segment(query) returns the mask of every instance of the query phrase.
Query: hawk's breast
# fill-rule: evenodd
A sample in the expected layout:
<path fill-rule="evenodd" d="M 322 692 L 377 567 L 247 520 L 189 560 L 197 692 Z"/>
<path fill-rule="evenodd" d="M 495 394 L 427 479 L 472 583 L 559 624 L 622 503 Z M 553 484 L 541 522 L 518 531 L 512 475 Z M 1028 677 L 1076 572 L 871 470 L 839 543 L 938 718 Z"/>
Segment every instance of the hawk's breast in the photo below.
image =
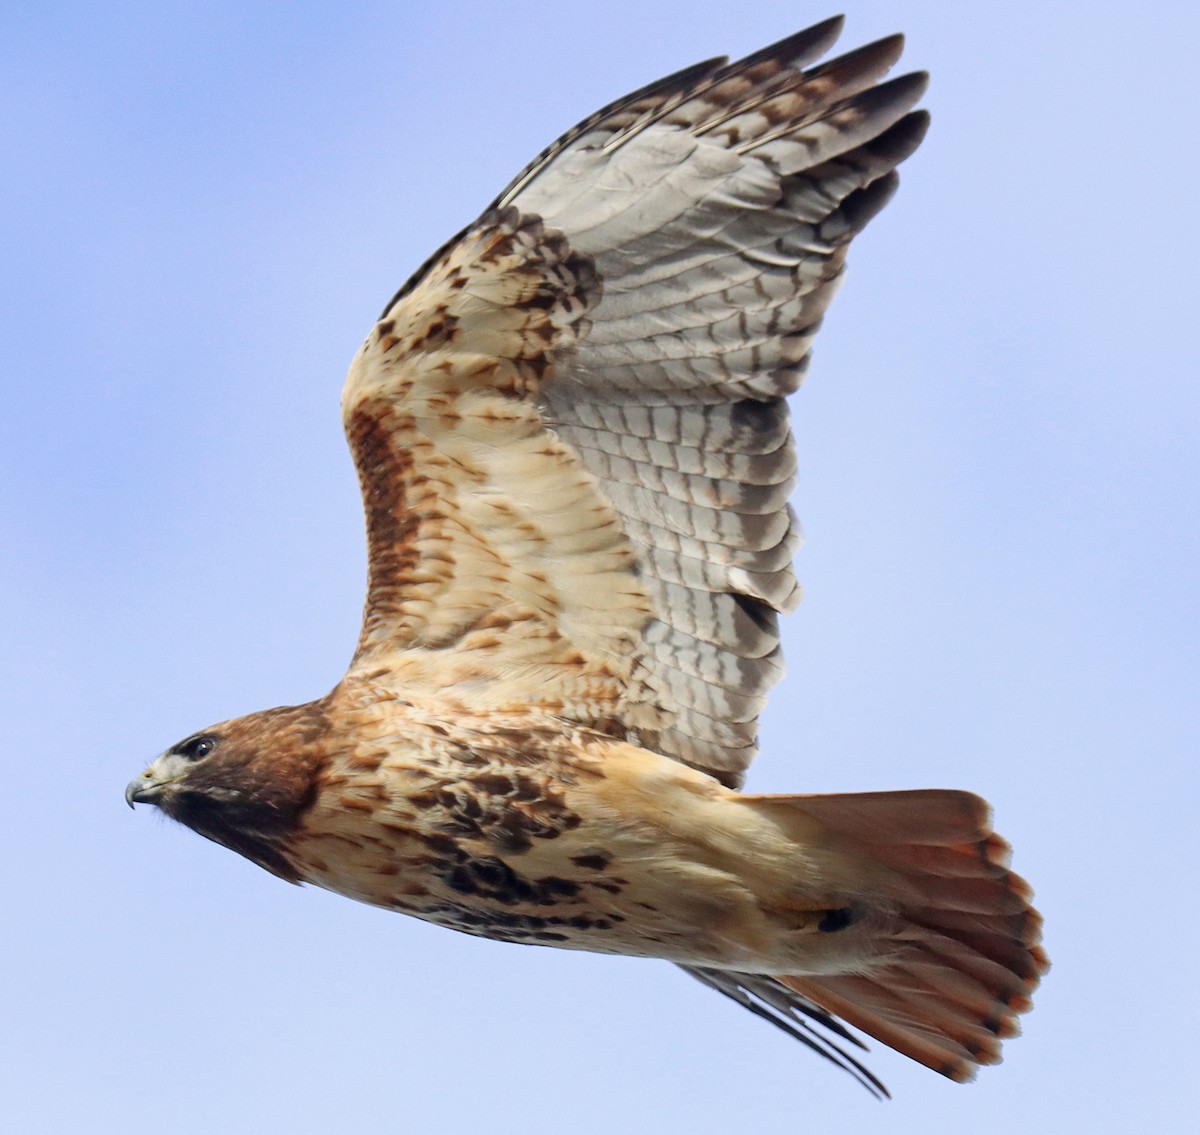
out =
<path fill-rule="evenodd" d="M 633 761 L 614 760 L 612 739 L 529 720 L 492 721 L 459 731 L 417 720 L 392 723 L 396 734 L 331 762 L 322 775 L 315 801 L 287 845 L 288 856 L 302 880 L 371 904 L 407 913 L 449 928 L 501 940 L 710 963 L 731 949 L 725 934 L 741 924 L 751 898 L 743 882 L 698 851 L 699 844 L 683 835 L 689 824 L 661 786 L 685 785 L 675 804 L 724 790 L 714 781 L 667 759 L 637 749 Z"/>

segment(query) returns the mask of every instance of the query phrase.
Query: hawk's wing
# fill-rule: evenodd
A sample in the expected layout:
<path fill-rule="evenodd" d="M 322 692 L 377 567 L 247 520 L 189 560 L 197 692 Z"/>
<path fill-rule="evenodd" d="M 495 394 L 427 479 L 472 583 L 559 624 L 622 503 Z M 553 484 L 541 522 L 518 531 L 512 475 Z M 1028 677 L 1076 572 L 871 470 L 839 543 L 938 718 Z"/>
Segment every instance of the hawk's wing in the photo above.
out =
<path fill-rule="evenodd" d="M 455 698 L 469 708 L 539 708 L 637 741 L 736 784 L 755 752 L 758 713 L 781 670 L 777 616 L 799 598 L 791 563 L 799 532 L 788 505 L 795 463 L 786 400 L 803 376 L 811 342 L 838 284 L 848 243 L 892 195 L 896 166 L 918 146 L 928 118 L 910 111 L 925 87 L 923 74 L 879 82 L 901 53 L 895 36 L 805 71 L 835 40 L 841 21 L 829 21 L 731 65 L 712 60 L 655 83 L 586 119 L 537 158 L 482 217 L 432 257 L 389 305 L 351 367 L 342 403 L 346 428 L 360 473 L 368 517 L 370 589 L 355 671 L 383 668 L 410 694 Z"/>

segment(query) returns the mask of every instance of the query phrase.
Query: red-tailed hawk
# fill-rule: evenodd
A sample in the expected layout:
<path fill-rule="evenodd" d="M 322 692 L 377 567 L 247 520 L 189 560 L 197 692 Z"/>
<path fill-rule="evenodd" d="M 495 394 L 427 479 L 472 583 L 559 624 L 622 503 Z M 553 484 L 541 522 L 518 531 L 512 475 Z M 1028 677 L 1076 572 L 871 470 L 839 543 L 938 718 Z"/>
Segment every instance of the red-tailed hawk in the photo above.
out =
<path fill-rule="evenodd" d="M 517 942 L 668 959 L 882 1090 L 846 1048 L 845 1021 L 956 1081 L 995 1061 L 1046 966 L 1028 885 L 1007 870 L 1008 846 L 990 830 L 986 803 L 965 792 L 943 790 L 816 796 L 752 796 L 736 791 L 756 750 L 757 717 L 782 670 L 777 621 L 799 598 L 791 561 L 798 530 L 788 504 L 796 465 L 786 399 L 801 383 L 815 333 L 841 279 L 848 245 L 896 190 L 896 166 L 916 149 L 926 129 L 920 73 L 882 81 L 902 51 L 898 35 L 813 67 L 841 30 L 833 19 L 733 64 L 717 58 L 663 79 L 596 112 L 539 155 L 476 221 L 438 250 L 388 304 L 351 365 L 341 406 L 365 501 L 370 570 L 363 629 L 349 672 L 326 698 L 219 723 L 170 748 L 127 788 L 128 801 L 147 803 L 274 873 L 473 934 Z"/>

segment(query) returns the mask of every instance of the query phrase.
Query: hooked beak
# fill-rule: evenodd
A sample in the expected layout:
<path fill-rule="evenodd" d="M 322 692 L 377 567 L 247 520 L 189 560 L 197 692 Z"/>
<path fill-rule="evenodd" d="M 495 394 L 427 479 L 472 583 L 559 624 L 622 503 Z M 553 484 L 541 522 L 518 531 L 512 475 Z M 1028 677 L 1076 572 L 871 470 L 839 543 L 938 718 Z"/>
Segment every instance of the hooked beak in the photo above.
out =
<path fill-rule="evenodd" d="M 173 778 L 159 779 L 151 766 L 127 785 L 125 791 L 125 800 L 132 809 L 136 803 L 156 803 L 166 785 L 170 783 Z"/>
<path fill-rule="evenodd" d="M 137 777 L 127 785 L 125 792 L 125 800 L 132 808 L 135 803 L 158 804 L 168 787 L 185 775 L 191 766 L 191 762 L 176 754 L 169 752 L 158 757 Z"/>

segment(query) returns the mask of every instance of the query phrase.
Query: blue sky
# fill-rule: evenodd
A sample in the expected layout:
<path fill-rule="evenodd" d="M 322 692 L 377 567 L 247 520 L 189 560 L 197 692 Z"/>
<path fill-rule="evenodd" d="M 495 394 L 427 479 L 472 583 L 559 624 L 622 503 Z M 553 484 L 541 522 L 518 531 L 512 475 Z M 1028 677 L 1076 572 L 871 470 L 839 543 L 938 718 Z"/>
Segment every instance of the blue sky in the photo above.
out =
<path fill-rule="evenodd" d="M 596 106 L 668 71 L 716 53 L 743 54 L 830 13 L 796 2 L 543 4 L 9 3 L 0 4 L 0 463 L 0 689 L 4 690 L 3 904 L 0 1094 L 6 1130 L 28 1132 L 493 1131 L 853 1131 L 1182 1131 L 1194 1057 L 1196 914 L 1197 469 L 1195 43 L 1200 23 L 1189 4 L 858 3 L 849 8 L 845 47 L 902 29 L 911 66 L 930 69 L 933 128 L 893 203 L 858 243 L 796 407 L 806 601 L 788 626 L 789 676 L 768 713 L 753 789 L 809 791 L 956 785 L 988 795 L 1044 910 L 1054 968 L 1004 1065 L 959 1088 L 874 1045 L 871 1063 L 898 1098 L 883 1106 L 766 1026 L 661 964 L 495 945 L 294 887 L 120 799 L 124 783 L 167 744 L 216 718 L 321 695 L 339 678 L 356 637 L 365 569 L 358 498 L 336 411 L 344 367 L 385 300 L 434 246 L 472 217 L 535 151 Z"/>

